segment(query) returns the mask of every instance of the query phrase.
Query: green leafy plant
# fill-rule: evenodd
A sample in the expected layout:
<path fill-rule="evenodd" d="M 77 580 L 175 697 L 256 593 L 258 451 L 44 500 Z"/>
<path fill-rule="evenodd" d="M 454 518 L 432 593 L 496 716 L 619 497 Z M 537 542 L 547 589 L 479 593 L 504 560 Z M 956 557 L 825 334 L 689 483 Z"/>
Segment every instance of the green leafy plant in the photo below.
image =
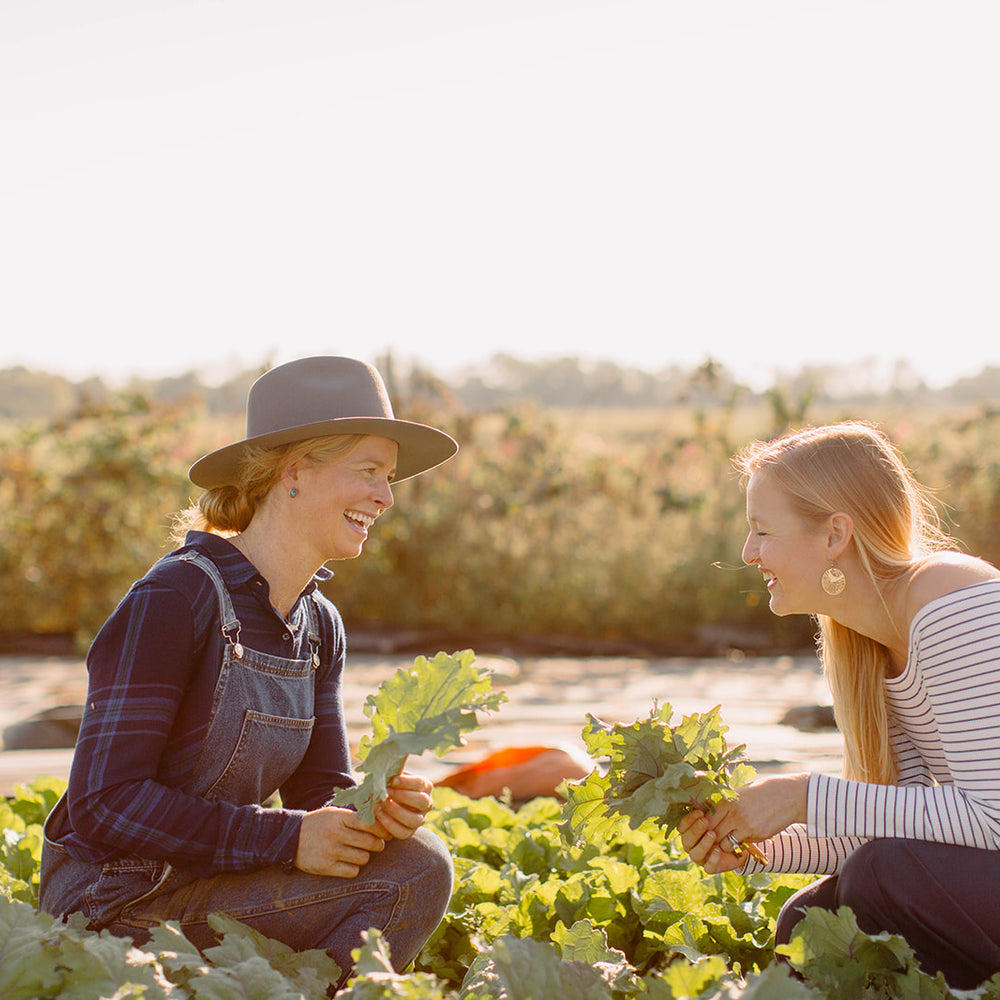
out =
<path fill-rule="evenodd" d="M 21 902 L 0 898 L 0 996 L 6 1000 L 41 1000 L 45 998 L 179 1000 L 325 1000 L 330 985 L 339 979 L 341 970 L 324 950 L 297 952 L 222 914 L 210 914 L 209 921 L 221 940 L 201 953 L 172 921 L 155 928 L 145 946 L 137 949 L 130 939 L 86 930 L 86 920 L 79 913 L 62 922 Z M 415 1000 L 438 1000 L 443 995 L 430 974 L 403 977 L 392 972 L 388 951 L 377 931 L 371 931 L 355 954 L 357 967 L 341 996 L 369 999 L 385 996 L 411 997 Z"/>
<path fill-rule="evenodd" d="M 706 877 L 652 823 L 633 830 L 627 824 L 601 844 L 565 840 L 561 830 L 562 804 L 554 798 L 535 799 L 516 809 L 492 798 L 471 800 L 450 789 L 438 787 L 428 825 L 442 837 L 454 857 L 456 884 L 449 913 L 418 959 L 418 966 L 458 985 L 483 953 L 502 937 L 530 938 L 558 946 L 561 954 L 579 956 L 586 946 L 586 960 L 613 964 L 623 955 L 628 967 L 609 978 L 616 993 L 626 992 L 625 983 L 658 975 L 674 961 L 700 961 L 710 954 L 720 956 L 727 977 L 770 964 L 774 922 L 781 901 L 811 879 L 795 875 L 760 875 L 745 879 L 732 874 Z"/>
<path fill-rule="evenodd" d="M 743 761 L 743 746 L 729 747 L 725 735 L 729 728 L 722 723 L 718 706 L 707 713 L 688 715 L 675 725 L 669 724 L 674 711 L 670 705 L 654 706 L 648 717 L 630 724 L 607 725 L 588 713 L 588 724 L 582 735 L 591 757 L 610 761 L 606 773 L 596 769 L 583 780 L 564 784 L 567 797 L 565 828 L 571 837 L 604 840 L 625 820 L 634 828 L 651 821 L 669 834 L 692 807 L 710 810 L 721 801 L 736 797 L 736 789 L 756 775 L 752 767 Z"/>
<path fill-rule="evenodd" d="M 9 898 L 33 904 L 37 903 L 44 821 L 66 787 L 66 782 L 61 779 L 47 777 L 37 779 L 30 787 L 21 785 L 17 786 L 13 795 L 0 800 L 0 827 L 3 831 L 3 838 L 0 842 L 0 893 Z"/>
<path fill-rule="evenodd" d="M 388 945 L 377 928 L 362 932 L 363 946 L 351 952 L 355 963 L 354 973 L 339 996 L 344 1000 L 436 1000 L 444 1000 L 453 993 L 432 974 L 423 972 L 399 973 L 394 969 Z"/>
<path fill-rule="evenodd" d="M 528 938 L 504 936 L 496 940 L 489 951 L 482 953 L 463 984 L 460 999 L 484 996 L 509 1000 L 536 1000 L 543 997 L 559 997 L 565 1000 L 612 1000 L 612 991 L 601 964 L 588 962 L 586 958 L 562 954 L 557 946 Z"/>
<path fill-rule="evenodd" d="M 533 1000 L 558 996 L 562 1000 L 890 1000 L 1000 1000 L 1000 973 L 974 991 L 955 992 L 919 968 L 909 945 L 899 936 L 863 934 L 850 911 L 809 910 L 780 954 L 786 964 L 774 965 L 774 923 L 783 903 L 813 876 L 706 874 L 681 851 L 674 826 L 692 802 L 709 805 L 732 796 L 752 772 L 741 760 L 742 747 L 728 747 L 718 709 L 672 723 L 669 705 L 630 725 L 607 726 L 592 717 L 584 735 L 591 754 L 609 759 L 609 768 L 565 789 L 568 802 L 539 797 L 516 808 L 495 798 L 471 799 L 449 788 L 437 788 L 426 825 L 443 839 L 454 859 L 455 883 L 450 909 L 409 970 L 394 969 L 388 945 L 376 929 L 366 933 L 341 1000 Z M 0 801 L 4 849 L 0 862 L 0 999 L 40 998 L 182 1000 L 312 1000 L 324 997 L 341 972 L 325 951 L 296 952 L 219 912 L 209 918 L 219 943 L 200 952 L 171 921 L 157 927 L 144 945 L 88 929 L 81 913 L 59 920 L 36 910 L 42 826 L 66 782 L 43 778 Z M 372 734 L 363 742 L 372 796 L 390 779 L 408 753 L 447 749 L 476 725 L 475 711 L 497 708 L 503 699 L 468 651 L 418 660 L 386 682 L 369 701 Z"/>
<path fill-rule="evenodd" d="M 440 652 L 431 660 L 419 655 L 410 668 L 401 668 L 366 699 L 363 711 L 371 720 L 372 732 L 360 740 L 358 769 L 365 773 L 360 785 L 338 791 L 333 799 L 334 805 L 355 807 L 362 818 L 370 823 L 374 818 L 374 804 L 388 797 L 388 781 L 398 774 L 408 756 L 431 751 L 439 756 L 461 744 L 464 734 L 479 727 L 477 711 L 497 709 L 507 697 L 503 692 L 492 690 L 491 673 L 476 665 L 473 651 L 466 650 L 452 654 Z"/>
<path fill-rule="evenodd" d="M 777 949 L 791 965 L 820 990 L 830 997 L 856 996 L 861 997 L 912 997 L 921 1000 L 942 1000 L 955 996 L 940 973 L 930 976 L 918 968 L 911 946 L 900 936 L 887 933 L 869 935 L 860 930 L 853 912 L 847 907 L 841 907 L 835 912 L 814 908 L 807 910 L 791 942 Z M 1000 972 L 971 994 L 961 994 L 994 1000 L 1000 997 Z"/>
<path fill-rule="evenodd" d="M 388 945 L 377 931 L 369 931 L 355 954 L 355 969 L 338 996 L 343 1000 L 509 1000 L 556 996 L 563 1000 L 817 1000 L 912 998 L 931 1000 L 999 1000 L 1000 977 L 958 994 L 916 967 L 910 947 L 898 937 L 860 933 L 850 912 L 808 911 L 789 944 L 781 949 L 788 965 L 773 964 L 773 921 L 784 900 L 811 877 L 759 874 L 744 879 L 731 873 L 707 877 L 689 862 L 656 824 L 627 825 L 601 845 L 566 842 L 560 829 L 562 806 L 556 799 L 536 799 L 516 809 L 495 799 L 471 800 L 448 788 L 439 788 L 427 824 L 444 839 L 455 859 L 455 891 L 448 914 L 410 971 L 394 969 Z M 5 1000 L 28 998 L 218 1000 L 320 999 L 340 974 L 325 951 L 296 952 L 219 913 L 211 918 L 219 943 L 200 954 L 174 923 L 164 923 L 140 949 L 128 939 L 88 930 L 81 914 L 60 921 L 11 896 L 0 883 L 0 996 Z M 41 819 L 58 786 L 45 779 L 8 800 L 6 818 Z M 37 869 L 36 853 L 25 855 Z"/>

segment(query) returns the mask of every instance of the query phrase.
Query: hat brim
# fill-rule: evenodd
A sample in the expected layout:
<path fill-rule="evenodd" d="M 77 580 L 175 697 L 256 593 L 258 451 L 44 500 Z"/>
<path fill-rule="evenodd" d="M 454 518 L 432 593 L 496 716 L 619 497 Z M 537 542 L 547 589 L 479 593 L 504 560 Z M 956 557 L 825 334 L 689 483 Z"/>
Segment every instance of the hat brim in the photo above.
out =
<path fill-rule="evenodd" d="M 241 441 L 217 450 L 201 458 L 190 467 L 188 477 L 195 485 L 207 489 L 234 484 L 241 460 L 248 446 L 272 447 L 335 434 L 366 434 L 382 436 L 396 441 L 399 447 L 396 472 L 393 482 L 398 483 L 434 468 L 451 458 L 458 450 L 458 443 L 446 433 L 424 424 L 395 419 L 375 417 L 351 417 L 333 419 L 280 430 Z"/>

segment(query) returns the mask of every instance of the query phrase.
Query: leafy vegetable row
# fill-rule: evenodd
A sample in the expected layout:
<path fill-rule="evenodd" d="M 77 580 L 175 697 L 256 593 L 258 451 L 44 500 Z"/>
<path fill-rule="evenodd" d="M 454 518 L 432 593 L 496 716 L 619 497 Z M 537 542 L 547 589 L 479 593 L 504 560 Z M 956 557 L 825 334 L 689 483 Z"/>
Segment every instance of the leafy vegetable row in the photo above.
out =
<path fill-rule="evenodd" d="M 583 739 L 603 766 L 574 786 L 563 785 L 566 801 L 540 797 L 516 809 L 494 798 L 472 799 L 439 787 L 428 823 L 447 843 L 455 859 L 456 883 L 450 910 L 410 971 L 395 970 L 384 939 L 370 931 L 342 997 L 401 997 L 416 1000 L 608 1000 L 745 997 L 766 1000 L 866 997 L 952 998 L 942 979 L 921 974 L 906 943 L 896 936 L 861 934 L 850 912 L 811 912 L 786 950 L 787 964 L 773 964 L 773 923 L 782 903 L 808 876 L 706 876 L 679 850 L 673 828 L 691 801 L 707 804 L 734 791 L 751 773 L 728 745 L 717 710 L 672 724 L 668 705 L 630 726 L 606 726 L 591 719 Z M 213 920 L 220 944 L 200 955 L 175 925 L 165 924 L 142 950 L 129 941 L 86 930 L 79 916 L 60 922 L 36 910 L 42 823 L 65 783 L 41 779 L 0 803 L 0 824 L 5 832 L 0 880 L 0 1000 L 35 997 L 113 998 L 321 998 L 336 972 L 325 952 L 294 953 L 220 913 Z M 446 752 L 477 725 L 476 711 L 496 709 L 503 699 L 468 652 L 418 660 L 384 684 L 366 706 L 373 732 L 362 748 L 363 779 L 351 804 L 365 810 L 409 753 Z M 1000 976 L 961 999 L 1000 997 Z"/>

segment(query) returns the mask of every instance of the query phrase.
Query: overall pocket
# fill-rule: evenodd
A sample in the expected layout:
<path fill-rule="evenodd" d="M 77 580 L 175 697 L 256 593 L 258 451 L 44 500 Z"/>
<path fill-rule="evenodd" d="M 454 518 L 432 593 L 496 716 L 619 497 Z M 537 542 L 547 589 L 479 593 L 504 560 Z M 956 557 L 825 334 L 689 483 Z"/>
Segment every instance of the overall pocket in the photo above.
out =
<path fill-rule="evenodd" d="M 228 761 L 220 774 L 204 795 L 211 801 L 223 800 L 239 805 L 254 804 L 267 800 L 294 771 L 304 756 L 310 741 L 315 719 L 284 718 L 249 709 L 244 714 L 238 740 Z"/>

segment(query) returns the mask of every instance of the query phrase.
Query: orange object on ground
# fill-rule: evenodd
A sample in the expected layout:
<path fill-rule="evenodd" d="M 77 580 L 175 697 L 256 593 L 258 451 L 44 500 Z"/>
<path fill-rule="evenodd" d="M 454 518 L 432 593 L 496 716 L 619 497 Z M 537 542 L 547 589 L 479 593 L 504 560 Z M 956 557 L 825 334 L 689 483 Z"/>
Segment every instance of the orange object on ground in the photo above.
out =
<path fill-rule="evenodd" d="M 509 795 L 512 800 L 522 802 L 538 796 L 555 796 L 557 787 L 566 779 L 575 780 L 586 776 L 593 769 L 581 758 L 563 749 L 545 746 L 521 746 L 500 749 L 434 782 L 440 786 L 449 787 L 471 798 Z"/>

